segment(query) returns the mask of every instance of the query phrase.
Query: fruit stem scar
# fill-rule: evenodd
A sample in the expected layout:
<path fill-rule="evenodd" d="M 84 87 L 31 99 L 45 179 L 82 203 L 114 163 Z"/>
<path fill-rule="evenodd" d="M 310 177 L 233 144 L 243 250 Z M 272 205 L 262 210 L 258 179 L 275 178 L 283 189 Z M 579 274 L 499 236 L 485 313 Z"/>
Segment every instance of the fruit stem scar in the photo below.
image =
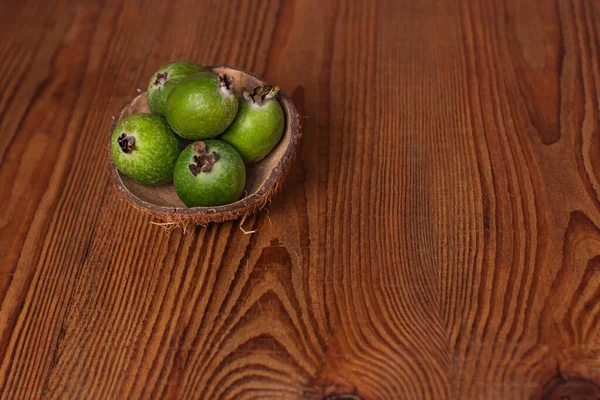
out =
<path fill-rule="evenodd" d="M 219 83 L 219 87 L 228 91 L 232 90 L 234 81 L 233 77 L 229 75 L 221 73 L 219 73 L 218 76 Z"/>
<path fill-rule="evenodd" d="M 210 172 L 213 166 L 218 159 L 218 154 L 214 151 L 207 153 L 205 143 L 201 141 L 199 141 L 192 144 L 192 150 L 197 153 L 192 158 L 193 163 L 189 165 L 189 169 L 194 176 L 196 176 L 201 172 Z"/>
<path fill-rule="evenodd" d="M 275 97 L 280 90 L 281 89 L 276 86 L 267 85 L 263 86 L 256 86 L 251 94 L 244 86 L 242 93 L 242 97 L 246 100 L 255 104 L 259 106 L 263 105 L 265 101 Z"/>
<path fill-rule="evenodd" d="M 166 83 L 168 76 L 168 72 L 165 71 L 164 73 L 157 73 L 156 78 L 156 79 L 153 84 L 155 86 L 162 86 Z"/>
<path fill-rule="evenodd" d="M 122 133 L 117 139 L 117 141 L 121 149 L 124 153 L 128 154 L 132 153 L 135 148 L 135 137 L 131 135 L 127 135 L 126 133 Z"/>

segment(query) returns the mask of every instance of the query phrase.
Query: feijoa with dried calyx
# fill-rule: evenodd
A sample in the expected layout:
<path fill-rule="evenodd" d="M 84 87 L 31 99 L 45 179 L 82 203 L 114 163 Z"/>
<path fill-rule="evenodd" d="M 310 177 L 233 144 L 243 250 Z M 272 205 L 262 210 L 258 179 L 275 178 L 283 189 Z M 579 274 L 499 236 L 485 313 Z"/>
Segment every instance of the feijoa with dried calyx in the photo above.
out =
<path fill-rule="evenodd" d="M 204 71 L 209 71 L 209 69 L 198 64 L 190 62 L 174 62 L 162 66 L 151 78 L 147 90 L 148 104 L 152 113 L 159 115 L 164 116 L 167 98 L 170 93 L 176 85 L 178 83 L 188 76 Z"/>
<path fill-rule="evenodd" d="M 111 156 L 117 169 L 123 174 L 141 184 L 156 186 L 167 182 L 172 179 L 175 163 L 179 154 L 179 141 L 163 117 L 150 114 L 134 114 L 123 119 L 115 126 L 111 139 Z"/>
<path fill-rule="evenodd" d="M 283 110 L 276 98 L 279 88 L 271 86 L 257 86 L 251 94 L 244 87 L 237 115 L 233 122 L 229 127 L 219 138 L 235 147 L 246 163 L 256 162 L 262 159 L 273 150 L 283 135 L 285 122 L 285 118 Z"/>
<path fill-rule="evenodd" d="M 222 133 L 231 123 L 235 118 L 238 108 L 238 99 L 233 89 L 233 77 L 225 74 L 218 74 L 211 72 L 203 72 L 186 78 L 176 85 L 167 98 L 165 114 L 167 121 L 175 132 L 184 138 L 196 140 L 206 139 L 215 137 Z"/>
<path fill-rule="evenodd" d="M 187 147 L 180 155 L 176 163 L 173 178 L 174 186 L 177 194 L 184 204 L 189 207 L 210 206 L 217 206 L 232 203 L 238 200 L 244 191 L 246 179 L 246 170 L 242 159 L 238 152 L 230 145 L 218 140 L 196 141 Z"/>

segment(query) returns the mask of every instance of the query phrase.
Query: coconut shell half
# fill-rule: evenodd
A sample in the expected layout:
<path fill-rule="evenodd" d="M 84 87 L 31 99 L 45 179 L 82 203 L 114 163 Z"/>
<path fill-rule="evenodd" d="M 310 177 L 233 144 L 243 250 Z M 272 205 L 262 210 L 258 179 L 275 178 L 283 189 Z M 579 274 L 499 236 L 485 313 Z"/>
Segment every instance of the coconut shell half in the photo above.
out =
<path fill-rule="evenodd" d="M 247 179 L 244 197 L 236 202 L 221 206 L 188 208 L 179 200 L 172 183 L 154 187 L 141 185 L 121 174 L 110 158 L 110 173 L 119 194 L 136 208 L 164 222 L 177 224 L 182 226 L 195 225 L 205 225 L 212 222 L 223 222 L 252 214 L 265 206 L 276 192 L 290 168 L 301 135 L 298 113 L 292 101 L 284 92 L 280 91 L 277 97 L 285 113 L 285 128 L 282 138 L 276 147 L 263 159 L 255 164 L 247 165 Z M 223 66 L 216 66 L 212 69 L 218 73 L 226 73 L 234 78 L 234 88 L 239 93 L 244 86 L 250 91 L 257 86 L 268 84 L 257 77 L 240 69 Z M 146 91 L 140 93 L 123 106 L 111 125 L 111 134 L 120 120 L 132 114 L 141 113 L 150 113 Z"/>

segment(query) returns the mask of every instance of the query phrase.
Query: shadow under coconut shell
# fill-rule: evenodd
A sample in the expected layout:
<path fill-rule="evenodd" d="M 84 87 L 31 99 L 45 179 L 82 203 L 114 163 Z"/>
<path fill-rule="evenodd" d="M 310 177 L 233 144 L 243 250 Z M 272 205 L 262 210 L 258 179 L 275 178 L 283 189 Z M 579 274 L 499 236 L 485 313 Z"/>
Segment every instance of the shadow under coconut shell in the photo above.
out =
<path fill-rule="evenodd" d="M 299 124 L 297 111 L 292 101 L 284 92 L 280 91 L 279 100 L 285 114 L 285 127 L 283 136 L 277 146 L 262 161 L 247 166 L 247 178 L 244 197 L 234 203 L 221 206 L 188 208 L 179 199 L 172 183 L 154 187 L 141 185 L 121 174 L 116 168 L 111 158 L 110 166 L 111 174 L 116 187 L 121 195 L 138 209 L 166 222 L 173 222 L 181 225 L 196 224 L 204 225 L 213 222 L 222 222 L 250 214 L 264 207 L 276 191 L 289 170 L 301 134 Z M 244 71 L 228 67 L 212 67 L 214 71 L 226 73 L 234 78 L 234 90 L 239 93 L 243 86 L 250 90 L 257 86 L 267 83 Z M 147 101 L 146 91 L 140 93 L 123 106 L 111 126 L 111 135 L 117 123 L 123 118 L 132 114 L 150 112 Z"/>

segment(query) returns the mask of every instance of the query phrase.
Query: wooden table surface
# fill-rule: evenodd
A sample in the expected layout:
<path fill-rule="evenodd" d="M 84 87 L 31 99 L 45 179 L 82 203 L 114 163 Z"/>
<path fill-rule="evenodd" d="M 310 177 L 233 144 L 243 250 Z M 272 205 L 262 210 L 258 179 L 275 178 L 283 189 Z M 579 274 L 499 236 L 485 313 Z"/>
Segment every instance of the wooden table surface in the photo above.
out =
<path fill-rule="evenodd" d="M 597 0 L 241 1 L 126 1 L 22 0 L 2 2 L 0 17 L 0 397 L 8 399 L 529 399 L 596 400 L 600 393 L 600 4 Z M 196 229 L 187 234 L 166 231 L 117 197 L 106 167 L 109 124 L 121 105 L 143 87 L 160 64 L 178 59 L 234 65 L 261 75 L 290 93 L 303 117 L 303 140 L 287 181 L 268 209 L 246 220 L 243 227 L 257 232 L 243 235 L 238 221 Z"/>

